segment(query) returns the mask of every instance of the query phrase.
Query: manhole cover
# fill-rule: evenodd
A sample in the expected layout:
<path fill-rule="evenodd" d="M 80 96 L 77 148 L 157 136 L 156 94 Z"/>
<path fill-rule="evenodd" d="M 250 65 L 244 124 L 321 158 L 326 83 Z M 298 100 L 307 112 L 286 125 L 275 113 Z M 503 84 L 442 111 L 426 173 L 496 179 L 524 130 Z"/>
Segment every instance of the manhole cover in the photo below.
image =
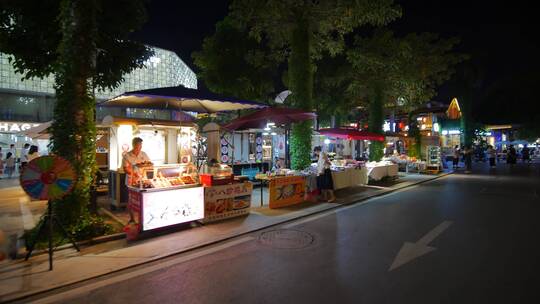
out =
<path fill-rule="evenodd" d="M 259 242 L 266 245 L 276 248 L 285 249 L 299 249 L 307 247 L 314 242 L 314 237 L 310 234 L 306 232 L 298 230 L 288 229 L 280 229 L 262 233 L 259 238 Z"/>

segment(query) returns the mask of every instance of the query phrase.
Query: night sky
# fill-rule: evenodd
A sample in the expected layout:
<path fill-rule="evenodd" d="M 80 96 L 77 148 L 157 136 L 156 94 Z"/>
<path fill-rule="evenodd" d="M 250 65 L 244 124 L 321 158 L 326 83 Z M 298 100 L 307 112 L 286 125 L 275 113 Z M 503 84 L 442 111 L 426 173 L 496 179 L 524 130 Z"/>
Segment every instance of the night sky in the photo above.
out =
<path fill-rule="evenodd" d="M 403 8 L 403 17 L 389 25 L 398 35 L 410 32 L 437 32 L 443 37 L 458 36 L 463 41 L 457 50 L 471 55 L 470 63 L 480 69 L 483 75 L 482 84 L 477 95 L 481 95 L 490 88 L 516 76 L 535 72 L 540 66 L 538 57 L 539 45 L 535 28 L 537 24 L 534 14 L 535 10 L 525 2 L 516 1 L 503 3 L 479 1 L 397 1 Z M 151 0 L 148 6 L 148 22 L 135 38 L 146 43 L 174 51 L 196 71 L 191 59 L 191 53 L 200 49 L 202 40 L 213 33 L 215 24 L 227 14 L 228 1 L 216 1 L 200 0 L 191 2 L 187 7 L 184 1 Z M 440 88 L 439 95 L 434 98 L 447 103 L 453 95 L 448 84 Z"/>

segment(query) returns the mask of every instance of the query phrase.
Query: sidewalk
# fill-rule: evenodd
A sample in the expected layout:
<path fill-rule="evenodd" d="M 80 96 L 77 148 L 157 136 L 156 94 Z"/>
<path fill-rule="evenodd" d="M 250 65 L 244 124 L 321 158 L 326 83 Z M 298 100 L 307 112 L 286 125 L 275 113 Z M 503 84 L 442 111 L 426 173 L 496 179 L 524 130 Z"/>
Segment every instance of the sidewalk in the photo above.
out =
<path fill-rule="evenodd" d="M 327 210 L 337 208 L 345 204 L 350 204 L 434 179 L 444 175 L 437 176 L 410 174 L 396 181 L 378 185 L 345 189 L 336 193 L 338 199 L 333 203 L 305 203 L 292 208 L 272 209 L 265 207 L 258 207 L 252 208 L 252 212 L 247 216 L 171 233 L 135 242 L 129 243 L 123 239 L 81 248 L 81 252 L 77 252 L 73 249 L 67 249 L 55 252 L 54 271 L 48 271 L 48 256 L 44 254 L 33 257 L 28 261 L 20 260 L 0 263 L 0 302 L 19 299 L 100 276 L 204 246 L 283 223 Z"/>

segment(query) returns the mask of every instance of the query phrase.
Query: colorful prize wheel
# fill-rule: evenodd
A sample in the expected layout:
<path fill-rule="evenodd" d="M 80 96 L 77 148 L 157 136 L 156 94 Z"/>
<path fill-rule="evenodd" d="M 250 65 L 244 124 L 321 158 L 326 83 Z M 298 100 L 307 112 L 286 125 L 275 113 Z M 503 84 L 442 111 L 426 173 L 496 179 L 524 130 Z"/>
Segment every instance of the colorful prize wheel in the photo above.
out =
<path fill-rule="evenodd" d="M 35 159 L 29 162 L 22 172 L 20 178 L 20 183 L 24 191 L 33 198 L 43 200 L 51 200 L 58 199 L 70 192 L 74 184 L 76 175 L 70 163 L 66 160 L 57 156 L 44 156 Z"/>

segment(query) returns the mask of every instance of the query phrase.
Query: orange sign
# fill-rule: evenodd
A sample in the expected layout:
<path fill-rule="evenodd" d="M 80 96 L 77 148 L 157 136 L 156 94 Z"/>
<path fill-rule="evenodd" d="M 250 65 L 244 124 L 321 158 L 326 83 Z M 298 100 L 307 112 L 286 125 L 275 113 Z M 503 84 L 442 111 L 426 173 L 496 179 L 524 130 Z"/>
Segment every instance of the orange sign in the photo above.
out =
<path fill-rule="evenodd" d="M 302 203 L 304 199 L 306 184 L 305 178 L 301 176 L 289 176 L 285 177 L 276 177 L 271 179 L 269 185 L 269 207 L 273 209 L 297 204 Z"/>

